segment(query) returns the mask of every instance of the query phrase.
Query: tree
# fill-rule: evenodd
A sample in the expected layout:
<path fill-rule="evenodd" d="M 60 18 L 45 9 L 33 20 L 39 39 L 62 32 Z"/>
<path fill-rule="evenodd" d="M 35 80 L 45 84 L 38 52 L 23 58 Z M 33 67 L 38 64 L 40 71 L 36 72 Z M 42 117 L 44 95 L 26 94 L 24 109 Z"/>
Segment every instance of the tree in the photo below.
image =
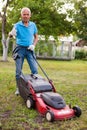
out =
<path fill-rule="evenodd" d="M 0 15 L 2 22 L 2 39 L 3 53 L 3 59 L 1 60 L 6 61 L 7 61 L 8 45 L 9 41 L 9 36 L 6 40 L 6 13 L 9 2 L 9 0 L 7 0 L 7 2 L 5 6 L 3 8 L 2 14 L 0 11 Z"/>
<path fill-rule="evenodd" d="M 77 37 L 83 40 L 84 40 L 85 45 L 87 45 L 87 0 L 80 0 L 78 1 L 74 0 L 70 0 L 69 2 L 74 5 L 74 6 L 73 10 L 68 10 L 67 13 L 68 15 L 72 20 L 73 34 L 77 35 Z M 68 0 L 66 0 L 66 4 L 68 1 Z"/>
<path fill-rule="evenodd" d="M 6 58 L 8 48 L 6 48 L 7 46 L 7 41 L 10 41 L 8 40 L 10 39 L 6 40 L 6 35 L 11 29 L 15 22 L 19 21 L 20 19 L 20 12 L 22 7 L 26 6 L 30 8 L 32 13 L 31 21 L 32 19 L 35 23 L 36 22 L 39 32 L 37 32 L 41 35 L 45 35 L 46 37 L 50 37 L 48 36 L 52 35 L 56 37 L 61 34 L 66 35 L 64 34 L 68 34 L 72 32 L 72 29 L 71 22 L 67 21 L 66 18 L 67 14 L 61 14 L 58 12 L 58 8 L 65 3 L 63 3 L 63 2 L 55 0 L 41 0 L 35 1 L 37 0 L 31 0 L 33 1 L 26 0 L 26 3 L 25 0 L 20 1 L 16 0 L 11 1 L 7 0 L 6 6 L 3 9 L 3 13 L 4 11 L 3 17 L 1 16 L 3 21 L 2 28 L 3 28 L 2 33 L 3 34 L 5 35 L 2 35 L 3 51 L 3 60 L 7 60 L 7 56 Z M 7 24 L 7 29 L 6 27 Z M 7 14 L 7 18 L 6 16 Z M 7 8 L 8 7 L 10 8 Z"/>
<path fill-rule="evenodd" d="M 66 20 L 66 14 L 62 14 L 62 16 L 59 12 L 58 14 L 58 8 L 55 8 L 57 7 L 55 6 L 61 7 L 59 6 L 65 3 L 57 2 L 56 6 L 55 4 L 54 5 L 55 1 L 56 0 L 41 0 L 35 1 L 37 0 L 31 0 L 33 1 L 26 0 L 26 3 L 24 0 L 20 1 L 16 0 L 11 4 L 10 3 L 10 7 L 11 7 L 14 9 L 10 12 L 9 10 L 9 18 L 12 18 L 9 20 L 11 24 L 12 21 L 12 25 L 13 24 L 19 20 L 20 16 L 20 11 L 22 7 L 26 6 L 30 8 L 32 13 L 31 21 L 32 20 L 36 23 L 38 27 L 39 33 L 40 34 L 48 36 L 53 35 L 53 36 L 57 36 L 61 34 L 63 34 L 70 33 L 71 29 L 70 31 L 71 24 L 70 22 Z M 14 5 L 16 6 L 13 6 Z"/>
<path fill-rule="evenodd" d="M 83 0 L 84 1 L 79 1 L 79 2 L 75 4 L 75 9 L 79 11 L 76 11 L 76 15 L 74 17 L 75 22 L 75 26 L 77 30 L 76 32 L 79 38 L 80 38 L 87 41 L 87 3 L 86 5 L 87 1 Z"/>

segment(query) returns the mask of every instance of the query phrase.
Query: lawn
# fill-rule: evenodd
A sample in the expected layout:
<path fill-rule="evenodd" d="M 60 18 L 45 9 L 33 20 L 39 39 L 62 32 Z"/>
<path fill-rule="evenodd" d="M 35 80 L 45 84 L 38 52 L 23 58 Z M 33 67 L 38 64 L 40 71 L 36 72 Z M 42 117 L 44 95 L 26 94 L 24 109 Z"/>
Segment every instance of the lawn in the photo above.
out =
<path fill-rule="evenodd" d="M 82 109 L 82 115 L 78 118 L 79 117 L 73 118 L 75 119 L 61 121 L 47 122 L 46 119 L 41 116 L 35 109 L 29 110 L 27 108 L 25 104 L 23 99 L 19 96 L 14 95 L 16 87 L 15 78 L 15 64 L 12 58 L 11 59 L 10 57 L 8 62 L 0 62 L 0 130 L 87 130 L 87 61 L 76 60 L 70 61 L 60 61 L 42 60 L 38 60 L 40 64 L 47 74 L 50 79 L 52 79 L 53 82 L 58 93 L 60 93 L 63 97 L 67 104 L 71 104 L 72 106 L 77 105 Z M 23 73 L 26 74 L 30 73 L 30 71 L 27 62 L 25 61 L 23 69 Z M 39 72 L 39 74 L 45 77 L 40 68 L 38 68 Z"/>

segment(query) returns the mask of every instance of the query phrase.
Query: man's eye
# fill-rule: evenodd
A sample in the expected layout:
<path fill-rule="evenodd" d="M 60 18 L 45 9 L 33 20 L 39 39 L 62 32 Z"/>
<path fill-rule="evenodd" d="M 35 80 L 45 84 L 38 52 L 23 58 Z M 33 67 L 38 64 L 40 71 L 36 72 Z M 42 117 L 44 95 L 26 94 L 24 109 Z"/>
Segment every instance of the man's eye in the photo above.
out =
<path fill-rule="evenodd" d="M 29 14 L 23 14 L 25 17 L 26 15 L 29 16 Z"/>

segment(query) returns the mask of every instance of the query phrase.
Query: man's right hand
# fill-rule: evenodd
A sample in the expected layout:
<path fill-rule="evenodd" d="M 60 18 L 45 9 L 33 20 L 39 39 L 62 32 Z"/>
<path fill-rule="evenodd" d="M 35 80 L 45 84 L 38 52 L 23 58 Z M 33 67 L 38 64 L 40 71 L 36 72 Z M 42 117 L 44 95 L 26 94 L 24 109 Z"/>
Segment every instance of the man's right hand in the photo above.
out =
<path fill-rule="evenodd" d="M 11 38 L 14 36 L 9 32 L 8 37 Z"/>
<path fill-rule="evenodd" d="M 11 39 L 12 37 L 15 38 L 16 34 L 16 29 L 14 27 L 11 32 L 10 31 L 8 35 Z"/>

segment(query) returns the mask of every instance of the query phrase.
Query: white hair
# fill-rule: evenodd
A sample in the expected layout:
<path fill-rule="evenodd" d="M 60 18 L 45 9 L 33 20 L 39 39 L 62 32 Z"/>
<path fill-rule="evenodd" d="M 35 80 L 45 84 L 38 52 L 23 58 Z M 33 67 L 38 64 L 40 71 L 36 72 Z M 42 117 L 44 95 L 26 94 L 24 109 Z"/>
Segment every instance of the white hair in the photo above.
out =
<path fill-rule="evenodd" d="M 27 7 L 25 7 L 21 9 L 21 16 L 24 10 L 27 10 L 31 16 L 31 10 Z"/>

